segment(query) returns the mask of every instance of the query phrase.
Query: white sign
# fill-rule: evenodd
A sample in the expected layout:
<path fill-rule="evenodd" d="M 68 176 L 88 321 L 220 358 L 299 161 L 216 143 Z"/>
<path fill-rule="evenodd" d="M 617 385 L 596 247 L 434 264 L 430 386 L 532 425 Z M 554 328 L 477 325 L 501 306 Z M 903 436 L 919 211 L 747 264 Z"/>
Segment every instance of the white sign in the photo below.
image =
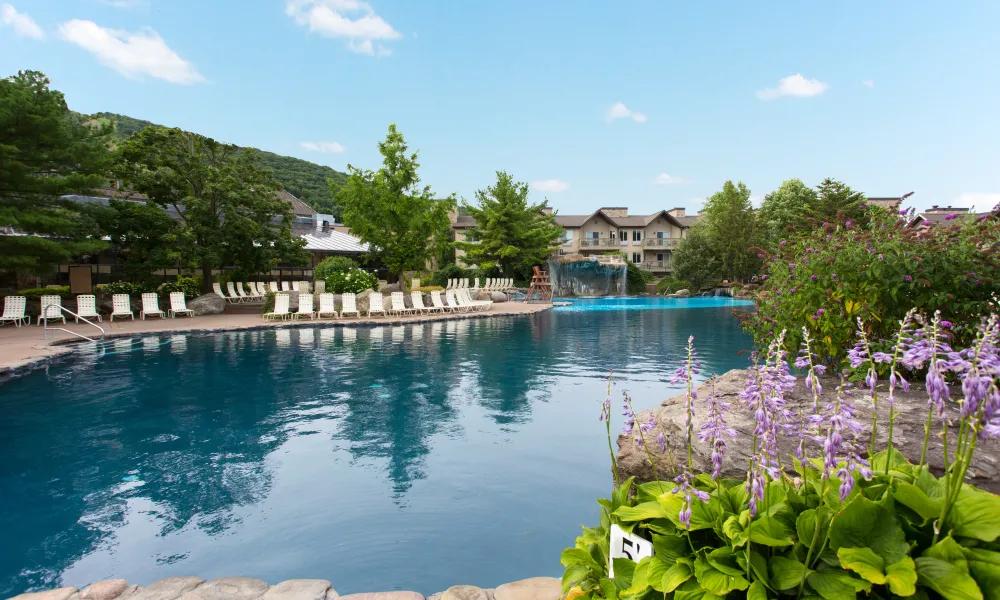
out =
<path fill-rule="evenodd" d="M 653 556 L 653 547 L 651 542 L 637 535 L 626 533 L 616 524 L 612 524 L 610 532 L 610 546 L 609 573 L 610 577 L 614 578 L 613 563 L 614 558 L 626 558 L 636 563 L 640 562 L 642 558 Z"/>

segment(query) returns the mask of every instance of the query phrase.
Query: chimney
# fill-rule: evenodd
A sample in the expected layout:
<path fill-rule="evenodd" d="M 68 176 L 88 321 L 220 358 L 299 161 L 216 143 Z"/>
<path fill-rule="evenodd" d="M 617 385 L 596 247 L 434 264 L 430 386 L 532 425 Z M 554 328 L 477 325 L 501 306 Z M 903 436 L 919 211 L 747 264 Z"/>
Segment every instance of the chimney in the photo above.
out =
<path fill-rule="evenodd" d="M 673 217 L 686 217 L 686 209 L 682 207 L 678 207 L 673 209 L 668 210 L 667 213 Z"/>
<path fill-rule="evenodd" d="M 628 216 L 628 207 L 603 207 L 599 210 L 609 217 L 614 218 L 623 218 Z"/>
<path fill-rule="evenodd" d="M 550 215 L 554 212 L 552 208 L 548 206 L 544 206 L 541 210 L 542 214 L 546 215 Z"/>

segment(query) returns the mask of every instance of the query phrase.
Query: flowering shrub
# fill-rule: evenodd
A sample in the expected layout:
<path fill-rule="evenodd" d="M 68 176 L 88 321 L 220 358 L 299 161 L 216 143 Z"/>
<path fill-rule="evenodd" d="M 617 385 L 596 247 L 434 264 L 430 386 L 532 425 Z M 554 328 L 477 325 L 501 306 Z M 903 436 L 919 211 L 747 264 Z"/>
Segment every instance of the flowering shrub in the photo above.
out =
<path fill-rule="evenodd" d="M 318 263 L 313 270 L 313 276 L 315 280 L 325 280 L 333 273 L 347 271 L 358 268 L 357 263 L 351 258 L 344 256 L 329 256 Z"/>
<path fill-rule="evenodd" d="M 339 294 L 344 293 L 359 293 L 369 289 L 378 290 L 378 276 L 358 268 L 354 268 L 346 271 L 335 271 L 328 274 L 326 281 L 326 291 Z"/>
<path fill-rule="evenodd" d="M 952 348 L 946 322 L 937 314 L 927 321 L 911 310 L 904 317 L 886 352 L 873 351 L 862 326 L 848 360 L 864 381 L 873 409 L 878 403 L 876 363 L 889 369 L 887 401 L 891 412 L 896 390 L 909 388 L 903 371 L 927 370 L 928 413 L 922 455 L 915 465 L 894 448 L 890 426 L 886 449 L 866 448 L 858 440 L 868 416 L 845 399 L 843 377 L 833 402 L 821 402 L 823 365 L 816 360 L 815 341 L 807 327 L 801 332 L 802 346 L 794 362 L 814 400 L 805 410 L 790 410 L 784 394 L 798 383 L 789 370 L 784 331 L 769 342 L 765 356 L 753 366 L 740 399 L 755 414 L 753 453 L 742 481 L 721 477 L 728 442 L 738 434 L 725 423 L 728 406 L 713 391 L 701 402 L 691 382 L 699 367 L 691 338 L 687 360 L 672 381 L 686 385 L 684 434 L 689 452 L 668 483 L 654 471 L 654 481 L 633 486 L 634 477 L 621 482 L 612 449 L 612 464 L 616 485 L 610 499 L 602 499 L 600 525 L 588 528 L 561 557 L 565 598 L 710 600 L 723 596 L 761 600 L 783 597 L 851 600 L 864 594 L 873 598 L 901 597 L 992 600 L 1000 597 L 1000 497 L 963 483 L 979 440 L 1000 436 L 1000 323 L 996 314 L 981 322 L 968 349 Z M 611 525 L 652 542 L 653 554 L 637 561 L 613 558 L 613 578 L 609 574 Z M 638 423 L 628 395 L 623 393 L 624 434 L 645 450 L 651 466 L 653 453 L 668 448 L 661 438 L 655 446 L 647 438 L 657 425 L 651 419 Z M 925 459 L 930 434 L 943 435 L 946 470 L 941 478 L 931 475 Z M 711 446 L 713 473 L 693 473 L 692 449 L 695 442 Z M 611 449 L 611 379 L 601 411 Z M 793 456 L 779 456 L 778 439 L 789 435 L 798 442 Z M 709 418 L 695 433 L 692 417 L 703 403 Z M 948 377 L 961 382 L 961 397 L 949 400 Z M 946 423 L 950 418 L 959 422 L 957 438 Z"/>
<path fill-rule="evenodd" d="M 179 276 L 176 281 L 162 284 L 159 288 L 159 293 L 164 296 L 169 296 L 170 293 L 178 291 L 183 292 L 185 297 L 189 299 L 194 298 L 200 295 L 200 285 L 194 278 L 190 277 Z"/>
<path fill-rule="evenodd" d="M 120 294 L 127 294 L 132 295 L 155 291 L 155 288 L 143 283 L 135 283 L 119 281 L 107 284 L 100 284 L 95 287 L 96 293 L 105 295 Z"/>
<path fill-rule="evenodd" d="M 794 346 L 802 341 L 799 324 L 803 323 L 816 341 L 814 349 L 822 362 L 836 364 L 843 361 L 852 342 L 856 318 L 864 319 L 872 344 L 884 345 L 897 321 L 913 306 L 930 314 L 940 309 L 955 325 L 951 333 L 966 343 L 973 339 L 980 315 L 997 310 L 993 295 L 1000 285 L 1000 218 L 994 215 L 981 219 L 959 219 L 929 226 L 908 227 L 902 218 L 875 211 L 869 228 L 861 229 L 849 221 L 839 224 L 827 223 L 809 235 L 780 242 L 775 253 L 759 252 L 767 261 L 756 313 L 744 315 L 743 325 L 759 345 L 774 337 L 774 333 L 788 328 L 788 341 Z"/>

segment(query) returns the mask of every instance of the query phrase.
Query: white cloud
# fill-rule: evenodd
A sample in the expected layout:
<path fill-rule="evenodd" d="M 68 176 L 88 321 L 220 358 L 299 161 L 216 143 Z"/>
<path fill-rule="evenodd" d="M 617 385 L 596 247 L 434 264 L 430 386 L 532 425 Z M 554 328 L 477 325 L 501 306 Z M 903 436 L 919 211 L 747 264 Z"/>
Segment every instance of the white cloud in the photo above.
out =
<path fill-rule="evenodd" d="M 640 123 L 647 121 L 647 116 L 643 113 L 628 109 L 622 102 L 618 102 L 609 108 L 605 118 L 610 121 L 627 118 Z"/>
<path fill-rule="evenodd" d="M 786 96 L 799 97 L 812 97 L 823 93 L 830 87 L 827 83 L 817 80 L 812 80 L 804 78 L 801 74 L 795 74 L 780 79 L 779 84 L 776 88 L 771 88 L 758 91 L 757 96 L 764 101 Z"/>
<path fill-rule="evenodd" d="M 974 193 L 963 193 L 952 200 L 949 205 L 957 207 L 975 208 L 977 212 L 986 212 L 991 210 L 1000 203 L 1000 193 L 987 193 L 978 192 Z"/>
<path fill-rule="evenodd" d="M 43 31 L 31 17 L 25 13 L 20 13 L 10 4 L 4 4 L 0 5 L 0 24 L 12 26 L 17 36 L 38 39 L 43 39 L 44 35 Z"/>
<path fill-rule="evenodd" d="M 873 88 L 875 87 L 875 82 L 872 80 L 866 80 L 862 82 L 866 87 Z"/>
<path fill-rule="evenodd" d="M 531 188 L 538 191 L 549 192 L 562 192 L 569 188 L 569 183 L 556 179 L 550 179 L 548 180 L 539 180 L 531 183 Z"/>
<path fill-rule="evenodd" d="M 327 37 L 348 39 L 347 47 L 352 51 L 372 56 L 388 56 L 392 51 L 376 41 L 397 39 L 403 36 L 378 15 L 368 3 L 361 0 L 286 0 L 286 13 L 299 25 L 307 26 L 310 31 L 319 33 Z"/>
<path fill-rule="evenodd" d="M 148 8 L 148 0 L 98 0 L 103 4 L 122 9 L 127 9 Z"/>
<path fill-rule="evenodd" d="M 114 69 L 126 77 L 133 79 L 141 79 L 145 75 L 178 84 L 191 84 L 204 81 L 203 77 L 189 61 L 183 59 L 167 46 L 163 39 L 151 29 L 133 33 L 101 27 L 91 21 L 74 19 L 61 25 L 59 31 L 62 39 L 75 44 L 92 53 L 102 63 Z"/>
<path fill-rule="evenodd" d="M 674 185 L 689 184 L 693 181 L 681 177 L 670 175 L 666 173 L 660 173 L 653 181 L 654 184 L 661 185 Z"/>
<path fill-rule="evenodd" d="M 342 153 L 346 151 L 346 148 L 338 142 L 319 142 L 305 141 L 300 143 L 300 146 L 304 149 L 315 152 L 334 153 Z"/>
<path fill-rule="evenodd" d="M 760 208 L 764 199 L 764 195 L 751 195 L 749 199 L 753 208 Z"/>

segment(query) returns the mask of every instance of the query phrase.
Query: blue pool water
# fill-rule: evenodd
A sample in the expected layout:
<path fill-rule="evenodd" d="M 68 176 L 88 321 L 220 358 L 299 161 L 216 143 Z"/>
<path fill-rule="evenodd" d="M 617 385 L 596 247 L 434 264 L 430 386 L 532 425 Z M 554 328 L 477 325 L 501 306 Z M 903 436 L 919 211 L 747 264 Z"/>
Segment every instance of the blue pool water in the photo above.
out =
<path fill-rule="evenodd" d="M 626 300 L 627 309 L 607 310 L 609 301 L 577 301 L 574 306 L 530 316 L 360 329 L 326 327 L 155 337 L 115 342 L 106 356 L 90 354 L 0 386 L 0 598 L 31 588 L 83 584 L 113 576 L 141 584 L 172 575 L 260 577 L 272 583 L 289 578 L 327 578 L 341 593 L 410 588 L 428 595 L 460 582 L 489 587 L 523 577 L 560 574 L 559 554 L 598 513 L 595 498 L 608 494 L 610 483 L 607 447 L 597 418 L 610 367 L 639 407 L 652 407 L 676 392 L 666 382 L 682 358 L 685 339 L 694 334 L 706 374 L 744 366 L 750 342 L 731 315 L 732 299 Z"/>

